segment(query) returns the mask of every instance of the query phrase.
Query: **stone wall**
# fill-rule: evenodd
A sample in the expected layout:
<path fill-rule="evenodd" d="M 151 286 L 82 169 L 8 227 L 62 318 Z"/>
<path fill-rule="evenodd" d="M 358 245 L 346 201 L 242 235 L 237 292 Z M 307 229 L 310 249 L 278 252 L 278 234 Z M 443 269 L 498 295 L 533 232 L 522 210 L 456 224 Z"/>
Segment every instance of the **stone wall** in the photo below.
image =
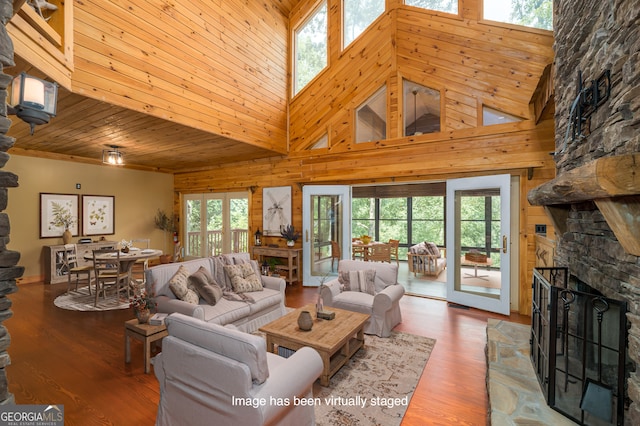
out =
<path fill-rule="evenodd" d="M 10 358 L 7 351 L 10 344 L 10 336 L 3 322 L 12 316 L 11 301 L 7 296 L 17 291 L 16 279 L 22 276 L 25 268 L 16 266 L 20 257 L 19 253 L 7 249 L 10 233 L 10 224 L 8 215 L 4 212 L 8 202 L 8 188 L 18 186 L 18 177 L 14 174 L 0 170 L 0 400 L 0 404 L 15 404 L 13 396 L 9 391 L 6 368 L 10 363 Z M 7 95 L 6 89 L 13 78 L 3 72 L 5 66 L 13 66 L 13 45 L 6 31 L 6 25 L 13 15 L 13 2 L 6 0 L 0 0 L 0 168 L 1 170 L 10 158 L 6 151 L 14 144 L 16 139 L 6 136 L 11 123 L 7 116 L 7 108 L 5 100 Z"/>
<path fill-rule="evenodd" d="M 556 61 L 555 66 L 556 138 L 556 151 L 555 158 L 558 174 L 589 162 L 599 157 L 623 154 L 640 151 L 640 65 L 640 3 L 636 0 L 586 0 L 579 2 L 572 0 L 554 0 Z M 636 365 L 640 367 L 640 258 L 626 253 L 593 202 L 572 205 L 567 225 L 567 232 L 557 238 L 558 244 L 556 264 L 569 267 L 570 272 L 608 297 L 627 301 L 631 326 L 629 337 L 629 356 Z M 607 68 L 611 73 L 611 93 L 609 99 L 583 124 L 583 137 L 573 140 L 565 138 L 572 104 L 577 94 L 578 69 L 582 71 L 583 80 L 589 81 L 598 78 Z M 640 424 L 640 378 L 637 371 L 633 371 L 628 382 L 629 398 L 634 402 L 625 414 L 625 424 Z"/>

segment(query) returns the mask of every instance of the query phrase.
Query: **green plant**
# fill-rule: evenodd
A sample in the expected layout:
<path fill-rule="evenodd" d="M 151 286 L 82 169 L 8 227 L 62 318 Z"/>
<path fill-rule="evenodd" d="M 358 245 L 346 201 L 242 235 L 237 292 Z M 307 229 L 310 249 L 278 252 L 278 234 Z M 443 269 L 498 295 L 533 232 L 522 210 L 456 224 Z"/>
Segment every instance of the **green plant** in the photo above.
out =
<path fill-rule="evenodd" d="M 72 215 L 72 214 L 69 208 L 60 204 L 56 202 L 52 202 L 52 220 L 49 224 L 55 227 L 62 227 L 65 229 L 69 229 L 76 221 L 76 217 Z"/>
<path fill-rule="evenodd" d="M 287 240 L 288 241 L 296 241 L 300 236 L 300 234 L 296 232 L 294 226 L 290 224 L 285 227 L 285 228 L 281 230 L 281 236 Z"/>

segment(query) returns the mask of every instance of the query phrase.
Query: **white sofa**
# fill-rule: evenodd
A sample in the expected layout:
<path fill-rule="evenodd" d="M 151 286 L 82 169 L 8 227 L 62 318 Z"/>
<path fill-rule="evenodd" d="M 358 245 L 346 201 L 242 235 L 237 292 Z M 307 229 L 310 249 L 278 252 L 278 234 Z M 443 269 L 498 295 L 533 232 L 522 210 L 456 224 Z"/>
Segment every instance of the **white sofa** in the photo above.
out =
<path fill-rule="evenodd" d="M 303 347 L 287 359 L 266 351 L 266 343 L 263 338 L 241 332 L 235 329 L 201 321 L 181 314 L 172 314 L 165 320 L 169 335 L 162 341 L 162 352 L 154 358 L 154 372 L 160 384 L 160 398 L 155 425 L 191 425 L 241 426 L 246 425 L 315 425 L 314 409 L 312 405 L 295 404 L 294 398 L 312 398 L 312 385 L 321 373 L 323 364 L 320 355 L 313 348 Z M 288 401 L 289 405 L 279 405 L 277 401 Z"/>
<path fill-rule="evenodd" d="M 372 262 L 357 260 L 340 260 L 338 268 L 339 276 L 350 271 L 358 271 L 375 270 L 375 295 L 360 291 L 343 291 L 344 287 L 340 282 L 339 278 L 329 281 L 321 291 L 323 302 L 326 307 L 333 307 L 367 314 L 371 316 L 364 328 L 365 334 L 373 334 L 383 337 L 388 337 L 392 329 L 402 320 L 399 302 L 405 292 L 404 287 L 397 282 L 398 272 L 398 265 L 380 262 Z"/>
<path fill-rule="evenodd" d="M 247 293 L 253 300 L 252 302 L 233 300 L 223 297 L 214 305 L 210 305 L 200 297 L 198 305 L 191 304 L 177 298 L 169 286 L 169 282 L 182 264 L 192 274 L 202 266 L 208 270 L 214 278 L 229 279 L 222 270 L 224 265 L 251 261 L 248 253 L 224 254 L 217 257 L 200 258 L 188 261 L 159 265 L 149 268 L 146 272 L 146 281 L 147 291 L 154 295 L 157 306 L 157 312 L 164 313 L 181 313 L 204 321 L 222 325 L 232 324 L 241 331 L 250 333 L 285 314 L 285 293 L 286 283 L 282 278 L 261 276 L 263 290 Z M 231 286 L 228 280 L 226 286 Z"/>

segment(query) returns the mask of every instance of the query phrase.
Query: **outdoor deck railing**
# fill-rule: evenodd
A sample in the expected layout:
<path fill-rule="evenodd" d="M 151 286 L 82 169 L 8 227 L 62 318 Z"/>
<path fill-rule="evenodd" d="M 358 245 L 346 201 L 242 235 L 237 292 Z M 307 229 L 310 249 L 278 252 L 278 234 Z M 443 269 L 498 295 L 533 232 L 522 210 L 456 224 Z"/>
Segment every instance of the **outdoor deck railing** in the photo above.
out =
<path fill-rule="evenodd" d="M 187 232 L 187 252 L 191 255 L 218 255 L 224 253 L 223 240 L 223 232 L 218 230 L 214 231 L 207 231 L 206 236 L 206 247 L 208 248 L 205 253 L 201 253 L 201 243 L 200 232 Z M 248 243 L 248 229 L 231 229 L 231 252 L 235 253 L 248 252 L 249 248 Z"/>

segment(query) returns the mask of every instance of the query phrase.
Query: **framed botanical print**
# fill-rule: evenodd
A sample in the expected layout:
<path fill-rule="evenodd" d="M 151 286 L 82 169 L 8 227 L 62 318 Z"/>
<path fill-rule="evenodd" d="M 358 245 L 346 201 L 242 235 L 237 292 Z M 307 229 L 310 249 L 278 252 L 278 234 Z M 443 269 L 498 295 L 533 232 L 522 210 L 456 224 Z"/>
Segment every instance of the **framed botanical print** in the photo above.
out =
<path fill-rule="evenodd" d="M 61 237 L 67 228 L 73 236 L 77 236 L 79 231 L 79 203 L 79 196 L 74 194 L 40 193 L 40 238 Z"/>
<path fill-rule="evenodd" d="M 106 235 L 115 233 L 114 212 L 114 208 L 115 196 L 82 195 L 82 199 L 83 235 L 89 236 L 92 235 Z"/>
<path fill-rule="evenodd" d="M 292 212 L 291 205 L 291 186 L 284 186 L 282 187 L 269 187 L 263 189 L 263 234 L 269 236 L 281 236 L 280 232 L 286 225 L 291 224 L 291 216 Z"/>

